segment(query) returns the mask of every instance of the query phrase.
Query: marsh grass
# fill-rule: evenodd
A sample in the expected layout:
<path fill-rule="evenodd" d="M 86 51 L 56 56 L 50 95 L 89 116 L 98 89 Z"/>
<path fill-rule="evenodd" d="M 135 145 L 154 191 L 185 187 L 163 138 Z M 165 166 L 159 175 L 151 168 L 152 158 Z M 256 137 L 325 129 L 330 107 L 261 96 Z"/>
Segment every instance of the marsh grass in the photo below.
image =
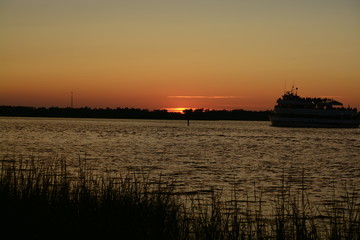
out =
<path fill-rule="evenodd" d="M 300 239 L 360 239 L 360 207 L 358 192 L 345 189 L 345 194 L 339 198 L 335 197 L 335 187 L 333 197 L 320 206 L 311 203 L 305 188 L 304 177 L 300 188 L 292 188 L 291 182 L 284 179 L 275 196 L 270 211 L 266 210 L 261 192 L 254 189 L 253 193 L 242 192 L 240 187 L 234 185 L 230 199 L 224 200 L 219 192 L 211 190 L 208 197 L 193 195 L 185 199 L 175 194 L 174 185 L 159 177 L 159 181 L 152 183 L 146 175 L 128 174 L 124 176 L 117 174 L 95 174 L 85 160 L 81 158 L 76 166 L 70 166 L 64 158 L 54 156 L 43 160 L 32 157 L 4 156 L 1 162 L 0 177 L 0 229 L 3 236 L 9 236 L 13 239 L 176 239 L 201 239 L 205 240 L 218 239 Z"/>
<path fill-rule="evenodd" d="M 82 239 L 100 239 L 116 237 L 122 239 L 176 239 L 178 235 L 177 219 L 180 211 L 180 206 L 171 195 L 172 185 L 159 182 L 158 184 L 150 184 L 147 178 L 138 179 L 134 176 L 98 177 L 86 170 L 86 164 L 80 160 L 77 172 L 69 172 L 64 160 L 55 158 L 47 162 L 35 163 L 34 159 L 27 161 L 11 161 L 3 159 L 0 172 L 0 190 L 1 228 L 3 233 L 7 232 L 15 239 L 67 239 L 71 238 Z"/>

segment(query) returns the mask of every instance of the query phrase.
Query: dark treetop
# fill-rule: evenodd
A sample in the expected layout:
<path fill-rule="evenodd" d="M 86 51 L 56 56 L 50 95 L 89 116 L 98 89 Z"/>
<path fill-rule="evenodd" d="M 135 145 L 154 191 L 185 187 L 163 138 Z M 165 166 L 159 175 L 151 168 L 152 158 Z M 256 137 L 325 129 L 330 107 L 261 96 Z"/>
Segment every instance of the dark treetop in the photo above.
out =
<path fill-rule="evenodd" d="M 251 120 L 268 121 L 268 115 L 270 111 L 257 111 L 235 110 L 220 110 L 198 109 L 193 110 L 189 109 L 185 110 L 183 114 L 181 113 L 169 112 L 166 110 L 155 110 L 151 111 L 146 109 L 128 108 L 91 108 L 87 107 L 75 108 L 67 108 L 51 107 L 47 108 L 43 107 L 6 106 L 0 106 L 0 116 L 31 117 L 52 117 L 75 118 L 104 118 L 127 119 L 180 119 L 203 120 Z"/>

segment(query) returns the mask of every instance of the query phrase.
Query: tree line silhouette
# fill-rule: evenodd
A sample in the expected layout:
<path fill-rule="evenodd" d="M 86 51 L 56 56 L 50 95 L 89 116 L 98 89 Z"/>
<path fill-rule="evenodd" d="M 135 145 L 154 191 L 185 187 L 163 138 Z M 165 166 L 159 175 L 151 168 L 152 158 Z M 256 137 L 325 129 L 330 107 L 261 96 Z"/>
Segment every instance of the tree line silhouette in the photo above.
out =
<path fill-rule="evenodd" d="M 185 109 L 182 113 L 174 112 L 170 112 L 166 110 L 153 110 L 133 108 L 95 108 L 83 107 L 79 108 L 41 107 L 11 106 L 0 106 L 0 116 L 29 117 L 50 117 L 73 118 L 104 118 L 127 119 L 179 119 L 202 120 L 256 120 L 265 121 L 269 120 L 268 115 L 270 111 L 250 111 L 239 109 L 241 110 L 227 110 L 191 109 Z"/>

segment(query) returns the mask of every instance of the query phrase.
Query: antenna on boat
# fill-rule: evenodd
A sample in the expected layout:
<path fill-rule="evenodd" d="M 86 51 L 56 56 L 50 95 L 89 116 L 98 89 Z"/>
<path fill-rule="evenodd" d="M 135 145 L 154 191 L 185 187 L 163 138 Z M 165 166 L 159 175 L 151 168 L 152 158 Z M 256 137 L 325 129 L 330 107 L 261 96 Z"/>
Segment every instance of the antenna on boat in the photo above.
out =
<path fill-rule="evenodd" d="M 295 86 L 295 81 L 293 81 L 293 83 L 291 91 L 292 94 L 297 95 L 298 88 L 296 87 Z"/>

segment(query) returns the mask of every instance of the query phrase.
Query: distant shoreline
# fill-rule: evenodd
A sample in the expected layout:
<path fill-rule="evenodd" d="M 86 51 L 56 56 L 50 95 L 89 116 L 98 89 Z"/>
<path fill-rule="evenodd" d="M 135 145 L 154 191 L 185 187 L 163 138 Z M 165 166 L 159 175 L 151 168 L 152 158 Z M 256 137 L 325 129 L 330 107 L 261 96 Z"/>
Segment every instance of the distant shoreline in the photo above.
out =
<path fill-rule="evenodd" d="M 260 121 L 269 121 L 268 114 L 269 116 L 270 111 L 250 111 L 239 109 L 241 110 L 220 110 L 198 109 L 193 110 L 189 109 L 184 111 L 184 113 L 173 112 L 169 112 L 166 110 L 153 110 L 133 108 L 95 108 L 83 107 L 79 108 L 41 107 L 11 106 L 0 106 L 0 116 L 5 117 L 48 117 L 71 118 L 95 118 L 118 119 L 153 119 L 176 120 L 237 120 Z"/>

